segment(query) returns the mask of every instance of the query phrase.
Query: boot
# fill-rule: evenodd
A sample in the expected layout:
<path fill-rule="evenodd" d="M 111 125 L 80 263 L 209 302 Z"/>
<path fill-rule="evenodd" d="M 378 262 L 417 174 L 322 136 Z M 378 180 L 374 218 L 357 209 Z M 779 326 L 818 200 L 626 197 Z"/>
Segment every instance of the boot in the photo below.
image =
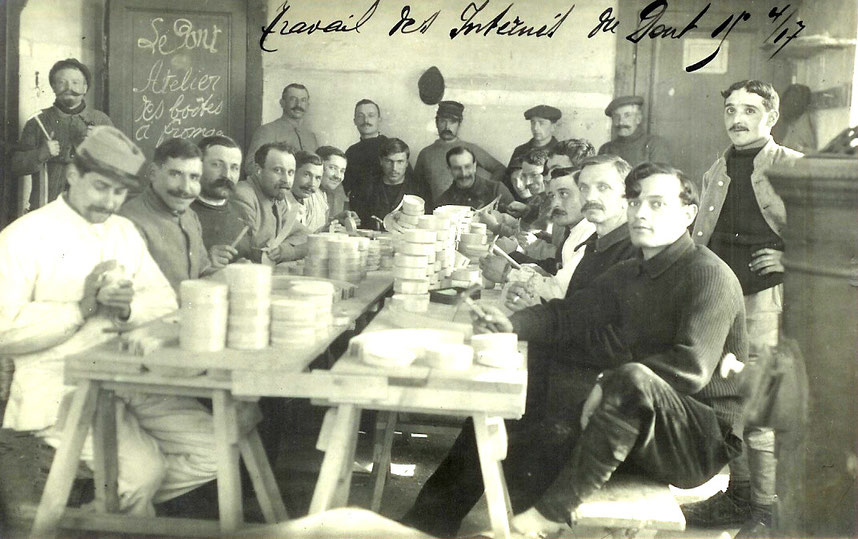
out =
<path fill-rule="evenodd" d="M 731 482 L 726 491 L 721 491 L 705 500 L 681 505 L 681 509 L 685 517 L 687 526 L 703 528 L 719 528 L 741 525 L 750 519 L 751 515 L 750 492 L 750 482 L 741 482 L 735 483 Z"/>

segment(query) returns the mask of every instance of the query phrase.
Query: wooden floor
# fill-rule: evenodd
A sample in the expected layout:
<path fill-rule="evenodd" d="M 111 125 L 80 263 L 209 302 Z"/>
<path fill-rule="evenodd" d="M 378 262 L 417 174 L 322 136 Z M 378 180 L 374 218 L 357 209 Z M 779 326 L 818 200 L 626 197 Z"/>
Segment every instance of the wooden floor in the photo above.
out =
<path fill-rule="evenodd" d="M 49 455 L 39 455 L 31 437 L 0 429 L 0 537 L 26 537 L 27 525 L 15 518 L 16 510 L 24 504 L 37 504 L 46 476 Z M 323 454 L 314 448 L 322 415 L 321 409 L 312 407 L 305 401 L 295 401 L 292 435 L 287 438 L 282 456 L 273 466 L 290 515 L 306 515 Z M 438 433 L 419 438 L 400 434 L 395 435 L 392 460 L 395 466 L 394 472 L 385 489 L 380 513 L 393 519 L 399 518 L 410 506 L 422 485 L 443 457 L 455 437 L 448 433 Z M 211 518 L 216 514 L 214 489 L 204 489 L 158 507 L 159 514 Z M 358 447 L 354 477 L 350 505 L 369 507 L 371 491 L 368 473 L 371 465 L 371 441 L 368 435 L 362 435 Z M 487 510 L 482 501 L 462 524 L 461 536 L 472 536 L 489 528 Z M 674 490 L 681 502 L 698 500 L 726 487 L 727 476 L 722 474 L 700 488 L 689 491 Z M 663 537 L 695 537 L 729 539 L 737 530 L 710 530 L 690 529 L 683 533 L 671 532 Z M 261 516 L 251 497 L 245 497 L 246 517 L 249 521 L 261 521 Z M 582 530 L 577 531 L 576 537 L 603 537 L 602 530 Z M 371 418 L 365 416 L 362 431 L 371 432 Z M 80 533 L 80 537 L 93 535 Z M 75 535 L 64 532 L 64 536 Z"/>

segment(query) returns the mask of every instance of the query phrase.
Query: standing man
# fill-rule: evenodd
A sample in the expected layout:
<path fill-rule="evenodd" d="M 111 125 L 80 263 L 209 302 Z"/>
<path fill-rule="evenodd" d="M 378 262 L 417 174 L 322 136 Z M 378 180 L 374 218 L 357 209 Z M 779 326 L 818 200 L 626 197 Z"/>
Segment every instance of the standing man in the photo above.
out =
<path fill-rule="evenodd" d="M 49 83 L 56 97 L 54 104 L 50 107 L 42 110 L 37 116 L 29 120 L 25 125 L 18 145 L 12 153 L 11 166 L 12 177 L 46 173 L 40 181 L 31 181 L 31 190 L 26 187 L 19 191 L 22 196 L 20 210 L 26 210 L 40 205 L 40 200 L 53 201 L 66 188 L 65 173 L 66 166 L 72 162 L 74 148 L 79 145 L 95 125 L 114 125 L 105 113 L 88 107 L 83 99 L 91 84 L 91 75 L 89 69 L 75 58 L 69 58 L 55 63 L 49 71 Z M 42 191 L 42 184 L 48 190 Z"/>
<path fill-rule="evenodd" d="M 318 196 L 323 173 L 323 166 L 321 158 L 315 153 L 299 151 L 295 153 L 296 165 L 296 171 L 290 194 L 286 196 L 290 204 L 296 203 L 299 207 L 298 218 L 311 234 L 318 231 L 327 224 L 328 209 L 326 199 L 322 196 Z"/>
<path fill-rule="evenodd" d="M 558 141 L 555 135 L 558 123 L 562 116 L 561 110 L 547 105 L 539 105 L 527 110 L 524 114 L 525 119 L 529 121 L 532 138 L 527 142 L 515 148 L 509 162 L 511 163 L 518 158 L 523 158 L 534 150 L 545 150 L 548 154 L 552 152 Z M 508 188 L 512 188 L 507 175 L 504 180 Z"/>
<path fill-rule="evenodd" d="M 31 433 L 57 449 L 63 432 L 56 424 L 70 406 L 73 387 L 64 385 L 64 359 L 113 338 L 112 328 L 128 329 L 176 310 L 176 296 L 132 223 L 116 214 L 129 189 L 139 190 L 138 172 L 145 160 L 143 153 L 117 128 L 98 126 L 76 149 L 67 172 L 69 189 L 49 204 L 18 219 L 0 233 L 0 355 L 14 358 L 15 370 L 2 427 Z M 217 477 L 212 416 L 196 399 L 139 393 L 125 394 L 117 392 L 115 402 L 118 451 L 118 489 L 120 509 L 130 514 L 155 517 L 153 502 L 162 502 L 182 494 Z M 86 442 L 81 458 L 92 464 L 92 444 Z"/>
<path fill-rule="evenodd" d="M 298 83 L 290 83 L 284 88 L 279 102 L 283 112 L 281 117 L 271 122 L 262 125 L 254 132 L 246 155 L 253 155 L 264 144 L 274 142 L 285 142 L 295 150 L 315 151 L 318 146 L 317 137 L 311 130 L 304 125 L 305 115 L 310 105 L 310 96 L 306 87 Z M 245 167 L 248 175 L 253 173 L 254 163 L 249 160 Z"/>
<path fill-rule="evenodd" d="M 470 206 L 475 209 L 479 209 L 489 204 L 499 197 L 499 208 L 502 212 L 514 199 L 511 193 L 503 183 L 483 178 L 477 176 L 477 166 L 475 154 L 465 146 L 455 146 L 447 151 L 445 157 L 448 169 L 447 175 L 453 178 L 450 186 L 436 201 L 435 206 L 454 205 Z"/>
<path fill-rule="evenodd" d="M 202 153 L 202 175 L 200 179 L 201 192 L 190 206 L 199 219 L 201 225 L 204 245 L 212 257 L 225 254 L 229 257 L 218 261 L 225 265 L 237 258 L 251 259 L 250 237 L 245 233 L 236 246 L 234 254 L 225 248 L 222 253 L 212 252 L 212 248 L 216 245 L 230 246 L 242 235 L 245 225 L 238 217 L 228 211 L 228 201 L 232 196 L 240 176 L 242 160 L 242 153 L 237 143 L 229 137 L 220 135 L 202 138 L 198 145 Z"/>
<path fill-rule="evenodd" d="M 522 533 L 552 531 L 571 521 L 580 502 L 601 488 L 621 464 L 627 462 L 653 479 L 688 489 L 708 481 L 741 447 L 731 428 L 741 413 L 741 401 L 736 380 L 722 377 L 717 369 L 726 352 L 743 361 L 748 356 L 740 285 L 728 267 L 705 247 L 694 244 L 687 232 L 698 210 L 694 184 L 675 168 L 645 164 L 633 170 L 624 180 L 631 242 L 640 249 L 640 256 L 615 265 L 586 288 L 577 291 L 570 297 L 521 311 L 507 319 L 498 308 L 486 307 L 488 317 L 476 323 L 477 332 L 516 332 L 521 340 L 554 343 L 563 351 L 569 345 L 583 348 L 590 363 L 600 365 L 601 373 L 587 397 L 569 403 L 570 410 L 510 429 L 507 457 L 502 464 L 514 513 L 527 512 L 513 520 L 513 527 Z M 472 427 L 466 427 L 443 462 L 426 484 L 403 521 L 435 536 L 454 536 L 461 521 L 484 491 Z"/>
<path fill-rule="evenodd" d="M 777 344 L 783 301 L 783 233 L 786 221 L 785 207 L 764 172 L 775 164 L 793 162 L 803 155 L 775 143 L 770 132 L 778 120 L 779 95 L 769 83 L 753 80 L 733 83 L 724 93 L 724 123 L 732 144 L 704 175 L 701 214 L 695 223 L 693 238 L 699 245 L 706 245 L 726 262 L 737 276 L 743 290 L 750 347 L 749 357 L 752 362 L 770 346 Z M 772 505 L 775 499 L 775 479 L 774 430 L 747 426 L 744 431 L 746 454 L 730 462 L 731 475 L 728 489 L 704 501 L 682 506 L 689 524 L 706 527 L 742 524 L 741 535 L 747 537 L 765 533 L 771 525 Z"/>
<path fill-rule="evenodd" d="M 255 261 L 266 260 L 275 263 L 297 260 L 306 256 L 307 250 L 306 242 L 308 231 L 298 219 L 299 205 L 288 201 L 296 169 L 296 161 L 292 148 L 283 142 L 263 144 L 254 155 L 254 170 L 252 175 L 236 186 L 235 192 L 229 203 L 229 210 L 250 227 L 252 253 Z"/>
<path fill-rule="evenodd" d="M 639 96 L 622 96 L 613 100 L 605 110 L 605 115 L 611 118 L 615 134 L 614 138 L 600 147 L 598 154 L 608 154 L 620 156 L 631 165 L 636 166 L 644 162 L 671 163 L 671 153 L 666 140 L 659 136 L 646 133 L 642 125 L 643 115 L 642 108 L 644 100 Z"/>
<path fill-rule="evenodd" d="M 405 142 L 397 138 L 388 138 L 382 143 L 379 150 L 379 160 L 381 173 L 378 177 L 371 178 L 365 189 L 361 190 L 360 196 L 351 198 L 351 204 L 353 209 L 359 216 L 362 222 L 376 229 L 379 224 L 378 219 L 382 220 L 400 204 L 404 195 L 416 195 L 423 199 L 427 208 L 432 208 L 431 192 L 428 185 L 408 173 L 410 150 Z"/>
<path fill-rule="evenodd" d="M 205 276 L 225 266 L 224 260 L 235 256 L 235 249 L 226 245 L 217 245 L 212 248 L 217 262 L 213 264 L 205 247 L 200 220 L 190 206 L 200 193 L 200 180 L 202 173 L 201 152 L 197 146 L 185 139 L 171 138 L 155 148 L 150 185 L 141 195 L 123 205 L 119 213 L 135 224 L 146 242 L 153 257 L 177 294 L 181 281 Z"/>
<path fill-rule="evenodd" d="M 478 145 L 460 139 L 458 133 L 462 123 L 464 106 L 456 101 L 440 101 L 438 107 L 435 122 L 438 133 L 439 139 L 421 150 L 417 158 L 415 169 L 415 175 L 430 186 L 433 199 L 437 199 L 452 183 L 446 158 L 447 152 L 455 146 L 461 146 L 470 150 L 475 157 L 478 177 L 502 182 L 506 169 L 501 163 Z"/>

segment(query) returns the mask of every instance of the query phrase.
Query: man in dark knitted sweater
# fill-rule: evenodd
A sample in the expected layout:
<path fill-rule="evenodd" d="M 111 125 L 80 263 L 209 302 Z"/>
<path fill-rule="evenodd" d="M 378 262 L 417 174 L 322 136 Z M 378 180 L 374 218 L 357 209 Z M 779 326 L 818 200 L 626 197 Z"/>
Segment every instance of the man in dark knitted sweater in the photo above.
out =
<path fill-rule="evenodd" d="M 743 289 L 749 345 L 749 358 L 752 363 L 766 348 L 777 344 L 783 297 L 783 231 L 786 220 L 785 205 L 764 173 L 771 165 L 792 163 L 803 155 L 778 144 L 770 137 L 772 128 L 778 120 L 778 94 L 770 84 L 754 80 L 736 82 L 723 92 L 725 128 L 732 144 L 704 175 L 701 214 L 696 221 L 692 237 L 699 245 L 706 245 L 727 263 L 737 276 Z M 681 506 L 688 523 L 700 527 L 720 527 L 743 524 L 737 537 L 750 537 L 765 534 L 772 521 L 772 505 L 775 500 L 775 435 L 772 429 L 751 426 L 744 429 L 745 455 L 730 463 L 731 477 L 727 491 L 700 502 Z"/>
<path fill-rule="evenodd" d="M 521 339 L 577 343 L 604 366 L 602 375 L 585 402 L 577 404 L 577 414 L 551 418 L 510 431 L 507 457 L 503 465 L 513 512 L 526 511 L 512 522 L 520 532 L 545 531 L 569 521 L 580 502 L 603 485 L 618 467 L 632 468 L 653 478 L 686 488 L 703 484 L 740 450 L 741 442 L 731 431 L 742 405 L 734 379 L 722 377 L 718 367 L 727 352 L 742 361 L 747 357 L 744 310 L 739 283 L 728 267 L 709 250 L 693 243 L 686 230 L 698 212 L 694 185 L 675 169 L 646 163 L 632 171 L 626 179 L 631 239 L 641 250 L 641 257 L 615 265 L 587 288 L 564 300 L 554 300 L 542 308 L 518 312 L 509 321 L 498 309 L 488 309 L 489 318 L 477 321 L 477 331 L 516 331 Z M 437 487 L 430 478 L 405 521 L 437 535 L 451 535 L 483 490 L 477 457 L 462 435 L 441 467 L 452 467 L 456 479 Z"/>

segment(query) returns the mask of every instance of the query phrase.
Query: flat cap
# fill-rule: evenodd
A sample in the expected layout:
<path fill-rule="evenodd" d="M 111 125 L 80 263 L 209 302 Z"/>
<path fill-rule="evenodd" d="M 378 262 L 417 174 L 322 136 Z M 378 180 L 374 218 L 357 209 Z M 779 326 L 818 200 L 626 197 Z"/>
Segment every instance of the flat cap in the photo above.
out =
<path fill-rule="evenodd" d="M 635 105 L 642 106 L 644 102 L 643 96 L 620 96 L 611 101 L 605 110 L 605 115 L 610 117 L 617 108 L 628 105 Z"/>
<path fill-rule="evenodd" d="M 146 159 L 141 150 L 123 133 L 117 128 L 110 126 L 95 126 L 82 142 L 76 147 L 76 155 L 90 168 L 122 183 L 132 189 L 140 189 L 140 180 L 138 174 Z"/>
<path fill-rule="evenodd" d="M 524 117 L 527 121 L 534 117 L 544 118 L 554 122 L 558 121 L 562 116 L 562 112 L 558 109 L 554 107 L 546 105 L 539 105 L 525 111 Z"/>
<path fill-rule="evenodd" d="M 432 66 L 421 75 L 418 81 L 418 88 L 419 96 L 422 102 L 428 105 L 433 105 L 438 104 L 443 97 L 445 89 L 445 82 L 443 76 L 440 71 L 436 66 Z"/>
<path fill-rule="evenodd" d="M 453 118 L 461 121 L 463 118 L 464 105 L 458 102 L 446 100 L 448 101 L 441 101 L 438 105 L 437 116 L 444 116 Z"/>

